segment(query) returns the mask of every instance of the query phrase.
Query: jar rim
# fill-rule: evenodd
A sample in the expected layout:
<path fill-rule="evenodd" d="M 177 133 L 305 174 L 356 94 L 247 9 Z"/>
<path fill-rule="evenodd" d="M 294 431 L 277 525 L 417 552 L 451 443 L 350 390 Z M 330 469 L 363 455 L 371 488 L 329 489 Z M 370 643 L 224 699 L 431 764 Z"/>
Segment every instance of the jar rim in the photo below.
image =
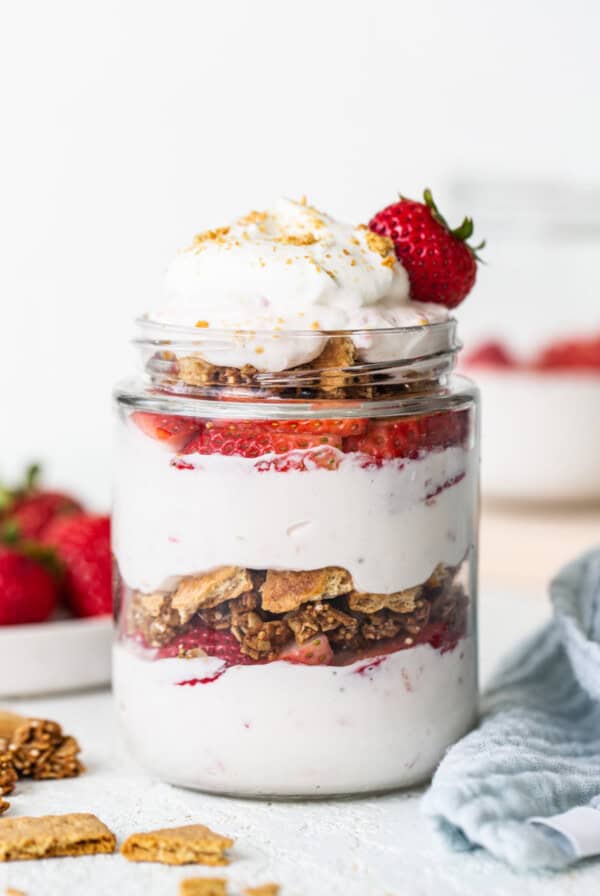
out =
<path fill-rule="evenodd" d="M 454 342 L 447 350 L 459 349 L 463 346 L 456 338 L 457 319 L 451 316 L 445 321 L 431 322 L 409 326 L 329 330 L 323 329 L 261 329 L 223 328 L 188 326 L 153 320 L 143 313 L 134 319 L 134 326 L 150 334 L 157 333 L 189 339 L 204 340 L 213 336 L 221 338 L 235 336 L 258 336 L 271 337 L 276 334 L 281 334 L 287 337 L 310 338 L 321 335 L 332 337 L 345 337 L 377 335 L 401 336 L 405 334 L 409 336 L 426 333 L 434 333 L 439 334 L 447 332 Z"/>

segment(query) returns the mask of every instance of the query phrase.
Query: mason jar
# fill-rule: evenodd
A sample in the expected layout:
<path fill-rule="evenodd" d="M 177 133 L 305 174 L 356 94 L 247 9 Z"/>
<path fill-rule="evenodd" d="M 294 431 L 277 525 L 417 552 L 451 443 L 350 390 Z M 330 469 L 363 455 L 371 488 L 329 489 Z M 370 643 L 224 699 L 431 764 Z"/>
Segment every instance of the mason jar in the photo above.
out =
<path fill-rule="evenodd" d="M 221 332 L 140 321 L 136 326 L 142 373 L 116 387 L 117 439 L 113 526 L 117 628 L 114 652 L 114 691 L 120 719 L 133 753 L 152 773 L 171 783 L 223 794 L 271 797 L 347 795 L 414 785 L 430 776 L 448 745 L 464 734 L 475 720 L 477 692 L 476 591 L 479 445 L 476 388 L 452 373 L 458 345 L 455 321 L 383 331 L 322 332 Z M 277 374 L 230 366 L 231 351 L 240 346 L 273 353 L 291 338 L 315 359 Z M 355 345 L 369 361 L 356 361 Z"/>

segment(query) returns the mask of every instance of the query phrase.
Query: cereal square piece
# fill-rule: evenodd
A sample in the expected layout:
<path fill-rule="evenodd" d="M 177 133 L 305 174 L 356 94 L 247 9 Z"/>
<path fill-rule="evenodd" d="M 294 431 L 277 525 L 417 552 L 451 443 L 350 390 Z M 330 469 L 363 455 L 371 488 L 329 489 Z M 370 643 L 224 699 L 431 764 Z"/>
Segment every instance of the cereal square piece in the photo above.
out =
<path fill-rule="evenodd" d="M 186 624 L 198 610 L 212 608 L 225 601 L 236 598 L 242 594 L 252 590 L 253 584 L 248 571 L 243 568 L 230 566 L 219 568 L 210 572 L 195 576 L 184 578 L 180 583 L 172 598 L 171 607 L 178 612 L 181 624 Z"/>
<path fill-rule="evenodd" d="M 275 613 L 288 612 L 311 600 L 326 598 L 332 598 L 351 591 L 353 586 L 351 577 L 347 571 L 333 566 L 320 569 L 307 571 L 279 571 L 269 570 L 264 583 L 261 588 L 262 602 L 262 609 Z"/>
<path fill-rule="evenodd" d="M 114 852 L 116 843 L 114 834 L 93 814 L 80 813 L 53 816 L 23 817 L 0 819 L 0 861 L 8 861 L 67 856 L 78 856 Z"/>
<path fill-rule="evenodd" d="M 245 896 L 278 896 L 281 887 L 275 883 L 267 883 L 259 886 L 247 888 L 244 891 Z"/>
<path fill-rule="evenodd" d="M 227 883 L 226 879 L 220 878 L 189 878 L 181 881 L 179 889 L 179 896 L 226 896 L 227 892 Z"/>
<path fill-rule="evenodd" d="M 204 825 L 194 824 L 185 826 L 134 834 L 128 837 L 121 847 L 121 852 L 127 860 L 141 862 L 156 862 L 170 865 L 199 864 L 213 866 L 229 864 L 223 852 L 232 846 L 234 841 L 230 838 L 217 834 Z"/>

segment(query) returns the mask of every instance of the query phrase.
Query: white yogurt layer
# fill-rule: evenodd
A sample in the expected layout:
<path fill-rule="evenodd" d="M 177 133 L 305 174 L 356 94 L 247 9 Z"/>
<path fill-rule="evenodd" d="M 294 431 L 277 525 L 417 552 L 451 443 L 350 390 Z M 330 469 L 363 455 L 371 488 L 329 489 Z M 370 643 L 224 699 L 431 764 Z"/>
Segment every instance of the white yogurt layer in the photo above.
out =
<path fill-rule="evenodd" d="M 200 573 L 225 564 L 258 569 L 305 570 L 337 565 L 351 572 L 356 590 L 375 593 L 391 593 L 425 582 L 437 564 L 458 565 L 474 542 L 476 531 L 477 475 L 473 451 L 457 446 L 430 452 L 421 459 L 384 462 L 381 467 L 362 467 L 359 455 L 342 455 L 338 470 L 316 469 L 308 471 L 257 471 L 255 459 L 216 455 L 185 455 L 185 461 L 194 464 L 194 469 L 177 469 L 170 464 L 173 455 L 143 433 L 130 420 L 118 426 L 112 535 L 114 553 L 127 586 L 146 592 L 166 587 L 173 577 Z"/>
<path fill-rule="evenodd" d="M 448 320 L 448 312 L 445 306 L 410 302 L 408 274 L 396 257 L 392 246 L 364 227 L 355 227 L 338 221 L 305 203 L 281 200 L 271 209 L 233 221 L 228 227 L 202 233 L 172 261 L 166 275 L 164 305 L 148 313 L 147 318 L 160 323 L 195 328 L 196 339 L 206 333 L 199 350 L 208 362 L 218 365 L 240 367 L 248 363 L 263 371 L 281 371 L 312 360 L 321 352 L 327 339 L 319 331 L 336 330 L 387 329 L 397 327 L 423 327 L 424 344 L 429 339 L 427 324 Z M 398 359 L 397 344 L 390 345 L 388 340 L 373 335 L 368 339 L 357 338 L 357 346 L 364 360 L 378 361 Z M 248 334 L 225 342 L 211 340 L 211 329 Z M 307 331 L 301 336 L 290 331 Z"/>
<path fill-rule="evenodd" d="M 443 654 L 426 644 L 385 656 L 380 662 L 371 658 L 346 667 L 304 666 L 275 661 L 265 665 L 232 667 L 212 683 L 180 686 L 176 682 L 211 676 L 223 666 L 214 658 L 144 660 L 119 644 L 114 649 L 113 685 L 120 719 L 134 754 L 151 772 L 172 783 L 215 792 L 253 796 L 278 795 L 316 796 L 375 791 L 417 784 L 432 773 L 448 745 L 466 733 L 475 719 L 477 682 L 476 653 L 473 637 L 466 637 L 454 649 Z"/>

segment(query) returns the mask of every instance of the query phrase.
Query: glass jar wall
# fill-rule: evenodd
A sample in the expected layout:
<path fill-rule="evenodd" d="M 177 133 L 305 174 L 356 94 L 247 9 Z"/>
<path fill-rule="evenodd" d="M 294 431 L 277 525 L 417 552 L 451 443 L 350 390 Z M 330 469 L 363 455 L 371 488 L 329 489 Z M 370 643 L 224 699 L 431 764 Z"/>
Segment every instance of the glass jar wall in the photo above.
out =
<path fill-rule="evenodd" d="M 413 784 L 429 776 L 447 746 L 471 727 L 476 709 L 477 677 L 475 616 L 478 489 L 477 393 L 468 381 L 450 376 L 456 347 L 453 324 L 387 332 L 385 358 L 360 365 L 339 363 L 345 341 L 359 333 L 324 337 L 331 358 L 282 374 L 261 375 L 220 364 L 238 334 L 212 335 L 211 354 L 188 334 L 151 331 L 142 322 L 140 340 L 147 376 L 117 388 L 117 456 L 113 533 L 117 575 L 117 635 L 114 664 L 114 688 L 120 717 L 133 751 L 144 765 L 167 781 L 208 791 L 251 796 L 319 796 L 379 791 Z"/>

